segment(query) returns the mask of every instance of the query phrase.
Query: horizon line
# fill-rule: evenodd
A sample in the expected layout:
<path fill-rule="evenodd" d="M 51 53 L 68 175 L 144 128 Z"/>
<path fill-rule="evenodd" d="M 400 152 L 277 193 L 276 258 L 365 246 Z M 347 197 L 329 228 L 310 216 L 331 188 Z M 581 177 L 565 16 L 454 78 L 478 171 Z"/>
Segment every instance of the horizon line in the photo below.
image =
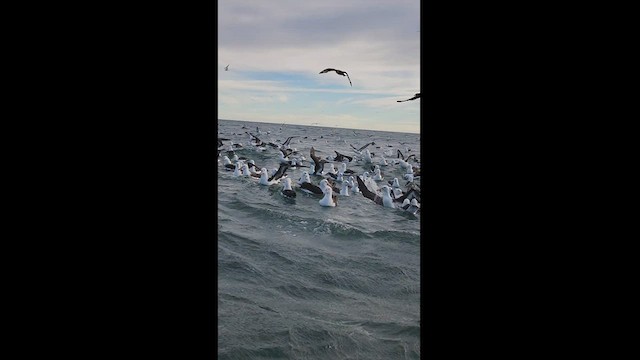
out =
<path fill-rule="evenodd" d="M 309 124 L 289 123 L 288 125 L 292 125 L 304 126 L 325 128 L 332 129 L 339 128 L 337 129 L 356 130 L 372 131 L 385 132 L 399 133 L 410 134 L 421 134 L 421 131 L 415 132 L 400 131 L 382 130 L 377 130 L 365 128 L 350 128 L 334 126 L 325 126 Z M 218 118 L 218 120 L 231 121 L 246 122 L 259 123 L 270 124 L 278 126 L 286 125 L 286 123 L 274 123 L 266 121 L 262 121 L 233 119 L 228 119 Z"/>

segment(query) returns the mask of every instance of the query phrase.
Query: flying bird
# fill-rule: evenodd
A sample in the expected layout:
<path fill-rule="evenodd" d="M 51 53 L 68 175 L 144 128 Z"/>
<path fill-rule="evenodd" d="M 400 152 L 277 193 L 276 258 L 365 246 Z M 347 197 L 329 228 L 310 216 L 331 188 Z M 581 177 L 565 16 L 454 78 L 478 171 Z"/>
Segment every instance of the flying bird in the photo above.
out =
<path fill-rule="evenodd" d="M 404 100 L 399 100 L 396 102 L 401 102 L 413 100 L 421 98 L 420 97 L 420 93 L 418 93 L 414 95 L 414 97 Z"/>
<path fill-rule="evenodd" d="M 321 74 L 326 73 L 330 71 L 335 71 L 338 75 L 347 76 L 347 77 L 349 80 L 351 87 L 352 85 L 352 84 L 348 74 L 344 71 L 331 68 L 328 68 L 323 70 L 318 74 Z"/>
<path fill-rule="evenodd" d="M 231 64 L 227 65 L 225 68 L 225 71 L 228 71 L 229 65 Z"/>

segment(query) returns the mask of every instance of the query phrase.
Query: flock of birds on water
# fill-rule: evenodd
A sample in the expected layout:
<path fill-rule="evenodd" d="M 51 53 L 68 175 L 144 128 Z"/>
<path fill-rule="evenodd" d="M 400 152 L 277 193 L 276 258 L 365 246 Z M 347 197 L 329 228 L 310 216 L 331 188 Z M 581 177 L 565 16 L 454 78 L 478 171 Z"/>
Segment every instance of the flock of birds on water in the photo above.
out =
<path fill-rule="evenodd" d="M 233 177 L 248 177 L 256 180 L 259 185 L 268 186 L 282 185 L 281 195 L 288 198 L 296 198 L 298 190 L 310 196 L 320 197 L 319 206 L 334 207 L 338 205 L 338 196 L 347 197 L 353 194 L 359 194 L 386 208 L 400 209 L 416 215 L 420 212 L 420 186 L 413 181 L 420 176 L 420 161 L 414 155 L 406 156 L 398 148 L 394 155 L 391 150 L 384 152 L 387 156 L 397 156 L 389 162 L 383 155 L 376 159 L 367 147 L 375 145 L 373 141 L 359 147 L 349 144 L 353 155 L 346 155 L 334 150 L 335 155 L 320 156 L 312 145 L 309 151 L 310 163 L 302 152 L 291 146 L 291 140 L 299 136 L 291 136 L 282 142 L 275 140 L 264 142 L 255 134 L 245 131 L 248 136 L 246 146 L 239 142 L 235 142 L 228 138 L 218 138 L 218 162 L 225 171 L 233 172 Z M 238 156 L 235 151 L 244 150 L 264 152 L 273 149 L 278 157 L 279 167 L 272 170 L 256 165 L 255 161 L 244 156 Z M 400 184 L 400 180 L 396 177 L 391 180 L 385 180 L 381 167 L 392 167 L 401 169 L 404 174 L 402 178 L 406 182 L 403 189 Z M 369 168 L 371 172 L 365 170 L 361 175 L 346 167 L 352 162 L 361 163 L 365 169 Z M 346 76 L 352 87 L 352 83 L 346 71 L 327 67 L 318 74 L 324 74 L 332 71 L 341 76 Z M 287 171 L 306 168 L 294 184 Z M 410 101 L 421 98 L 419 92 L 412 97 L 398 102 Z M 317 185 L 311 180 L 311 176 L 320 179 Z M 230 64 L 225 67 L 225 71 L 229 71 Z M 260 130 L 256 127 L 256 132 L 262 136 Z M 406 153 L 410 152 L 410 148 L 405 148 Z M 231 141 L 228 145 L 223 141 Z"/>
<path fill-rule="evenodd" d="M 327 73 L 333 71 L 337 74 L 342 76 L 346 76 L 347 77 L 351 87 L 352 83 L 348 74 L 346 71 L 344 71 L 332 68 L 327 68 L 323 70 L 318 74 L 322 74 Z M 415 100 L 420 98 L 420 93 L 416 93 L 414 96 L 408 99 L 404 100 L 397 100 L 397 102 L 403 102 L 408 101 Z M 225 71 L 229 71 L 229 67 L 230 65 L 229 63 L 226 67 L 225 65 Z"/>
<path fill-rule="evenodd" d="M 397 209 L 416 215 L 420 214 L 420 186 L 413 181 L 420 178 L 420 161 L 414 154 L 407 156 L 398 148 L 393 151 L 394 146 L 387 144 L 388 150 L 378 157 L 367 148 L 376 144 L 373 140 L 359 147 L 349 144 L 351 153 L 345 154 L 333 149 L 334 154 L 324 155 L 312 145 L 308 151 L 310 162 L 305 156 L 307 151 L 300 151 L 292 145 L 292 140 L 298 138 L 294 143 L 301 143 L 307 136 L 288 136 L 285 141 L 274 140 L 264 141 L 250 131 L 231 134 L 246 136 L 245 144 L 221 137 L 218 129 L 218 161 L 219 171 L 231 172 L 233 177 L 245 177 L 255 180 L 260 186 L 281 187 L 280 194 L 288 199 L 296 199 L 298 191 L 307 196 L 319 198 L 319 206 L 334 207 L 338 205 L 338 198 L 360 194 L 369 199 L 375 204 L 388 208 Z M 278 168 L 269 169 L 265 166 L 260 166 L 252 159 L 248 158 L 252 152 L 268 153 L 273 152 L 279 164 Z M 399 178 L 386 179 L 382 169 L 389 173 L 401 173 L 403 187 Z M 360 174 L 347 167 L 354 162 L 366 170 Z M 271 135 L 271 131 L 263 132 L 257 127 L 255 132 L 265 139 Z M 300 176 L 289 176 L 292 170 L 301 170 Z M 405 153 L 411 152 L 410 148 L 404 147 Z M 309 140 L 318 141 L 317 137 Z"/>

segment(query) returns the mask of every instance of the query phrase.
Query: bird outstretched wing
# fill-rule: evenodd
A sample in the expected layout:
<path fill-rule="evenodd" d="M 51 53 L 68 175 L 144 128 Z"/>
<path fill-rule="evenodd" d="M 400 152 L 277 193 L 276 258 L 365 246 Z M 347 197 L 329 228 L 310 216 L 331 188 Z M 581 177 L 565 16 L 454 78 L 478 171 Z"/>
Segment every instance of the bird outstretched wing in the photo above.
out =
<path fill-rule="evenodd" d="M 352 83 L 349 77 L 348 73 L 345 72 L 346 75 L 350 83 L 350 86 L 352 86 Z"/>
<path fill-rule="evenodd" d="M 411 98 L 404 100 L 399 100 L 396 102 L 401 102 L 413 100 L 417 99 L 421 97 L 420 94 L 421 93 L 418 93 L 416 94 Z"/>

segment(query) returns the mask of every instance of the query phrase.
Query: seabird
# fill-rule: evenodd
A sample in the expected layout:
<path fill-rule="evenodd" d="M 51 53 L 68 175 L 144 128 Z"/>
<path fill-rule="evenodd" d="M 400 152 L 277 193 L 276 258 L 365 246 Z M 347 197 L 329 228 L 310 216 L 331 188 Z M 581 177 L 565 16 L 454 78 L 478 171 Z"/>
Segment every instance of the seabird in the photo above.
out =
<path fill-rule="evenodd" d="M 402 205 L 401 207 L 406 211 L 411 213 L 415 215 L 416 214 L 420 211 L 420 205 L 415 198 L 410 201 L 407 199 L 404 200 Z"/>
<path fill-rule="evenodd" d="M 284 176 L 286 171 L 290 166 L 288 163 L 281 163 L 279 167 L 275 173 L 274 174 L 274 175 L 269 178 L 268 177 L 268 181 L 277 181 Z"/>
<path fill-rule="evenodd" d="M 224 156 L 223 161 L 224 159 L 224 167 L 229 171 L 235 170 L 236 168 L 237 167 L 233 164 L 232 163 L 228 156 Z"/>
<path fill-rule="evenodd" d="M 236 162 L 235 165 L 235 169 L 233 175 L 235 177 L 241 176 L 241 174 L 242 162 Z"/>
<path fill-rule="evenodd" d="M 223 141 L 227 141 L 231 139 L 225 138 L 217 138 L 217 145 L 218 145 L 217 147 L 219 148 L 223 146 L 224 146 Z"/>
<path fill-rule="evenodd" d="M 394 201 L 401 203 L 403 203 L 405 199 L 420 199 L 421 197 L 420 191 L 416 188 L 412 186 L 407 190 L 405 194 L 400 197 L 395 198 Z"/>
<path fill-rule="evenodd" d="M 413 100 L 421 98 L 420 97 L 420 93 L 415 94 L 412 98 L 411 98 L 404 100 L 399 100 L 396 102 L 401 102 Z"/>
<path fill-rule="evenodd" d="M 310 180 L 309 175 L 307 171 L 303 171 L 303 172 L 300 178 L 297 183 L 299 185 L 305 182 L 310 182 Z"/>
<path fill-rule="evenodd" d="M 331 68 L 328 68 L 323 70 L 318 74 L 328 73 L 326 72 L 334 71 L 339 75 L 346 76 L 349 80 L 351 87 L 352 85 L 352 84 L 350 80 L 349 75 L 344 71 Z"/>
<path fill-rule="evenodd" d="M 368 143 L 358 149 L 356 149 L 351 143 L 350 145 L 352 148 L 358 152 L 360 152 L 370 145 L 375 145 L 375 142 L 372 142 Z"/>
<path fill-rule="evenodd" d="M 374 172 L 373 180 L 376 181 L 382 181 L 383 179 L 383 175 L 382 177 L 381 172 L 379 168 L 376 168 Z"/>
<path fill-rule="evenodd" d="M 355 194 L 356 193 L 360 193 L 358 182 L 355 181 L 353 176 L 350 176 L 349 179 L 349 184 L 351 188 L 351 192 Z"/>
<path fill-rule="evenodd" d="M 360 177 L 356 177 L 357 183 L 358 183 L 358 187 L 360 191 L 366 198 L 370 199 L 379 205 L 383 205 L 382 198 L 376 194 L 376 193 L 369 190 L 364 183 Z"/>
<path fill-rule="evenodd" d="M 329 175 L 335 178 L 338 172 L 335 168 L 333 163 L 328 163 L 328 169 L 324 169 L 321 174 L 322 175 Z"/>
<path fill-rule="evenodd" d="M 277 181 L 273 181 L 269 180 L 268 175 L 267 169 L 266 168 L 262 168 L 260 178 L 259 184 L 268 186 L 277 183 Z"/>
<path fill-rule="evenodd" d="M 319 187 L 311 183 L 308 174 L 306 174 L 306 181 L 305 181 L 300 184 L 300 189 L 305 192 L 314 195 L 322 195 L 323 193 L 322 189 Z"/>
<path fill-rule="evenodd" d="M 364 157 L 364 161 L 367 163 L 371 163 L 373 162 L 372 158 L 372 154 L 370 153 L 368 149 L 365 149 Z"/>
<path fill-rule="evenodd" d="M 333 195 L 333 191 L 332 187 L 328 185 L 326 179 L 323 179 L 320 184 L 321 189 L 324 195 L 324 196 L 320 201 L 319 199 L 319 203 L 321 206 L 330 207 L 335 207 L 337 204 L 337 200 L 335 195 Z"/>
<path fill-rule="evenodd" d="M 252 173 L 247 164 L 243 164 L 242 169 L 242 176 L 249 176 L 257 179 L 261 177 L 262 176 L 258 174 Z"/>
<path fill-rule="evenodd" d="M 334 150 L 335 154 L 336 152 L 336 157 L 332 160 L 342 162 L 345 158 L 348 159 L 349 162 L 351 162 L 353 158 L 349 156 L 344 155 L 340 153 L 339 152 Z"/>
<path fill-rule="evenodd" d="M 339 171 L 340 172 L 347 175 L 350 175 L 355 173 L 353 170 L 349 169 L 346 168 L 346 162 L 345 164 L 344 162 L 339 165 L 340 166 Z"/>
<path fill-rule="evenodd" d="M 342 187 L 340 191 L 340 195 L 345 196 L 350 196 L 349 191 L 349 183 L 346 181 L 345 180 L 342 184 Z"/>
<path fill-rule="evenodd" d="M 313 146 L 310 150 L 310 156 L 312 159 L 315 165 L 314 166 L 314 170 L 313 174 L 316 175 L 320 175 L 322 172 L 324 168 L 324 164 L 328 162 L 327 160 L 321 159 L 317 156 L 315 154 L 315 150 Z"/>
<path fill-rule="evenodd" d="M 283 181 L 283 189 L 281 192 L 282 195 L 289 198 L 295 198 L 296 194 L 294 190 L 292 190 L 291 185 L 291 179 L 286 177 Z"/>
<path fill-rule="evenodd" d="M 291 136 L 287 138 L 283 143 L 281 147 L 283 148 L 289 145 L 291 139 L 294 138 L 299 137 L 297 136 Z"/>
<path fill-rule="evenodd" d="M 225 67 L 225 71 L 228 71 L 228 69 L 230 65 L 230 64 Z"/>

